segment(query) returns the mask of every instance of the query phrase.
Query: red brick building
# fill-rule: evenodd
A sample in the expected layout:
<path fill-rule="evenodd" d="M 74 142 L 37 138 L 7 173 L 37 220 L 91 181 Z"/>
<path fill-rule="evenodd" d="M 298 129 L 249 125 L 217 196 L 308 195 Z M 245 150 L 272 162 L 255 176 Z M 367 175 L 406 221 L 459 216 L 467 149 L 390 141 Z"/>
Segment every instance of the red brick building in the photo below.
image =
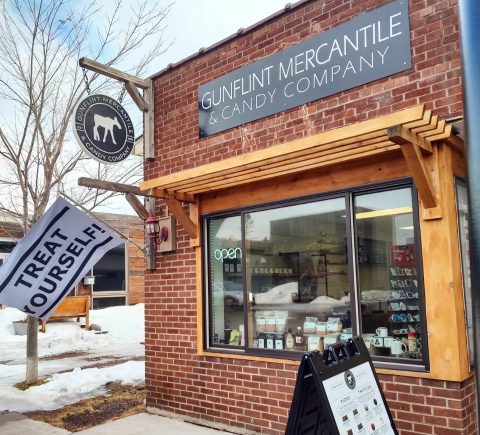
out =
<path fill-rule="evenodd" d="M 284 434 L 300 357 L 305 350 L 319 349 L 354 335 L 362 335 L 368 346 L 394 419 L 401 434 L 476 434 L 474 374 L 470 366 L 468 333 L 471 329 L 467 212 L 465 201 L 465 164 L 462 139 L 458 134 L 463 112 L 457 0 L 409 0 L 407 13 L 395 11 L 354 28 L 391 2 L 382 0 L 304 0 L 152 76 L 154 91 L 154 161 L 146 162 L 143 189 L 156 188 L 178 220 L 176 252 L 157 256 L 157 270 L 145 272 L 147 408 L 154 413 L 169 414 L 242 433 Z M 349 77 L 365 70 L 396 63 L 406 50 L 405 66 L 361 83 Z M 281 84 L 275 91 L 267 86 L 274 71 L 278 71 Z M 330 80 L 332 92 L 308 98 Z M 359 43 L 376 49 L 358 58 Z M 280 94 L 287 103 L 265 110 Z M 157 214 L 166 213 L 165 203 L 157 201 Z M 408 21 L 409 32 L 400 29 L 400 20 Z M 405 7 L 399 0 L 394 7 Z"/>

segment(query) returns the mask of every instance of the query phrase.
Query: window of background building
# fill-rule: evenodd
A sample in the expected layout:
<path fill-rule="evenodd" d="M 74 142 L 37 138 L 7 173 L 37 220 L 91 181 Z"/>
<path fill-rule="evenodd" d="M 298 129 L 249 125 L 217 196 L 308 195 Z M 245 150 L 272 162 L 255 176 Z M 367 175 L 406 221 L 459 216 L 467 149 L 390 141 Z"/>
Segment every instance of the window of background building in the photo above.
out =
<path fill-rule="evenodd" d="M 474 341 L 473 332 L 473 320 L 472 297 L 471 284 L 470 265 L 469 242 L 468 206 L 468 200 L 467 185 L 462 181 L 456 178 L 457 211 L 460 245 L 463 279 L 463 285 L 465 309 L 468 342 L 469 360 L 472 368 L 474 364 L 474 354 L 473 345 Z"/>
<path fill-rule="evenodd" d="M 125 305 L 127 302 L 127 275 L 126 266 L 127 262 L 126 255 L 126 244 L 122 244 L 108 251 L 95 265 L 92 270 L 92 275 L 95 275 L 95 282 L 92 287 L 93 289 L 92 293 L 93 299 L 92 305 L 94 309 L 110 307 L 111 306 Z"/>
<path fill-rule="evenodd" d="M 112 291 L 126 291 L 125 244 L 122 244 L 109 251 L 97 262 L 93 268 L 93 274 L 95 277 L 95 283 L 93 287 L 93 292 Z"/>
<path fill-rule="evenodd" d="M 232 350 L 258 354 L 285 356 L 299 355 L 301 351 L 318 350 L 361 333 L 375 359 L 417 363 L 425 361 L 426 350 L 424 316 L 421 278 L 418 273 L 419 253 L 416 236 L 416 213 L 412 200 L 412 190 L 410 186 L 384 191 L 350 192 L 334 197 L 242 210 L 235 216 L 206 218 L 208 271 L 207 282 L 209 296 L 207 306 L 208 348 L 228 347 Z"/>

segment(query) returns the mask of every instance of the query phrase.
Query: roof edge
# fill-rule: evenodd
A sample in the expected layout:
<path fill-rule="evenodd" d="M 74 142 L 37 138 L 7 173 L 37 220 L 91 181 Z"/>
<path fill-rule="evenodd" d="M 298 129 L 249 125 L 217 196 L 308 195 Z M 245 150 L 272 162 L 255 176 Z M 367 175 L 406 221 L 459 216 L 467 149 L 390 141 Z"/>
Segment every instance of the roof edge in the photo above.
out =
<path fill-rule="evenodd" d="M 221 40 L 206 48 L 201 48 L 195 53 L 177 62 L 168 64 L 167 66 L 158 72 L 148 77 L 151 80 L 155 79 L 167 72 L 182 65 L 199 56 L 207 53 L 231 41 L 240 36 L 242 36 L 271 21 L 313 0 L 300 0 L 294 3 L 287 3 L 284 8 L 261 20 L 245 28 L 241 28 L 235 33 Z"/>

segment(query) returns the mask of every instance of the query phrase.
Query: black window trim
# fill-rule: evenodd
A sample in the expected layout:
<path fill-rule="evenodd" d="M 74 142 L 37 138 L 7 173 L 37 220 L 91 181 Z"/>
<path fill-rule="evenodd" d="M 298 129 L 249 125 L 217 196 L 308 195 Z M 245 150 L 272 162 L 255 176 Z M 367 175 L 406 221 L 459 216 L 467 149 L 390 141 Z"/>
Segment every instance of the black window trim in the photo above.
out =
<path fill-rule="evenodd" d="M 417 260 L 418 282 L 422 321 L 423 361 L 419 361 L 400 358 L 384 357 L 372 355 L 372 360 L 376 368 L 380 368 L 418 372 L 429 372 L 430 369 L 426 311 L 423 277 L 423 273 L 418 195 L 416 187 L 413 181 L 409 176 L 395 179 L 344 188 L 338 190 L 306 195 L 299 197 L 286 199 L 212 212 L 201 215 L 201 224 L 203 229 L 205 242 L 202 248 L 203 261 L 202 274 L 202 292 L 204 304 L 202 314 L 203 338 L 202 336 L 203 349 L 205 353 L 222 353 L 227 357 L 231 355 L 238 355 L 279 359 L 300 360 L 304 352 L 280 350 L 260 349 L 248 347 L 246 339 L 244 346 L 236 346 L 221 344 L 211 345 L 210 340 L 210 323 L 211 291 L 208 281 L 210 269 L 210 259 L 208 253 L 210 242 L 210 235 L 208 229 L 208 221 L 212 219 L 239 216 L 241 221 L 242 241 L 242 252 L 245 252 L 244 221 L 244 214 L 254 212 L 298 205 L 305 203 L 345 197 L 346 214 L 349 218 L 346 226 L 349 282 L 351 286 L 352 322 L 356 329 L 361 328 L 361 318 L 358 313 L 359 308 L 357 278 L 358 269 L 356 265 L 356 241 L 354 237 L 353 197 L 356 195 L 393 190 L 401 188 L 410 188 L 412 195 L 413 223 L 415 230 L 415 245 L 418 253 Z M 248 311 L 245 306 L 248 301 L 246 281 L 246 275 L 243 273 L 244 301 L 244 321 L 248 315 Z M 242 270 L 245 270 L 246 256 L 242 255 Z M 248 337 L 248 322 L 244 322 L 245 336 Z"/>

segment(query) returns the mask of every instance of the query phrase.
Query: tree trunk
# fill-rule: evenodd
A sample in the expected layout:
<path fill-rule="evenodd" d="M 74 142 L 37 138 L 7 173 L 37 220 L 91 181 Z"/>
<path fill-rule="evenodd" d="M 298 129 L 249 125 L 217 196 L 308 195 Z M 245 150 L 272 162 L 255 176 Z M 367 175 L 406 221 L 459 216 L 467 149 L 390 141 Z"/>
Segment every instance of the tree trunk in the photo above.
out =
<path fill-rule="evenodd" d="M 26 357 L 27 355 L 26 368 L 26 383 L 29 385 L 36 383 L 38 380 L 38 349 L 37 345 L 38 331 L 38 319 L 28 314 L 27 321 L 27 350 Z"/>

